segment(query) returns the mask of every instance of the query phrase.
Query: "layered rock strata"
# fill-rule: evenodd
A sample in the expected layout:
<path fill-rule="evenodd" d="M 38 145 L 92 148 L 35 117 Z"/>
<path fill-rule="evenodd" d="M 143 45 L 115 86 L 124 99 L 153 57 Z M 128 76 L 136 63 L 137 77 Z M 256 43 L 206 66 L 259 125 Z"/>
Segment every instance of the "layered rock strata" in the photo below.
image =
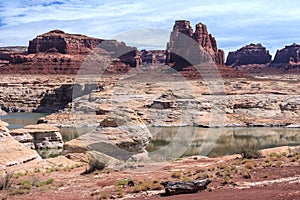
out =
<path fill-rule="evenodd" d="M 0 171 L 5 170 L 9 167 L 16 165 L 18 165 L 32 161 L 42 160 L 36 151 L 31 149 L 24 146 L 12 137 L 9 133 L 8 129 L 6 128 L 8 124 L 1 121 L 0 122 Z"/>
<path fill-rule="evenodd" d="M 260 44 L 250 44 L 243 47 L 238 50 L 233 52 L 229 52 L 228 57 L 227 55 L 226 65 L 229 66 L 233 66 L 233 67 L 242 65 L 259 64 L 266 64 L 270 62 L 271 62 L 271 57 L 272 57 L 267 49 Z"/>
<path fill-rule="evenodd" d="M 60 134 L 59 129 L 53 126 L 46 124 L 40 124 L 36 125 L 30 125 L 23 127 L 25 128 L 12 130 L 11 129 L 10 133 L 15 139 L 25 146 L 30 148 L 33 149 L 49 149 L 62 148 L 64 143 L 62 139 L 62 135 Z"/>
<path fill-rule="evenodd" d="M 92 62 L 89 66 L 93 66 L 92 70 L 85 72 L 91 74 L 95 73 L 94 66 L 101 65 L 106 62 L 109 62 L 103 67 L 107 68 L 113 66 L 117 69 L 109 72 L 124 72 L 128 71 L 129 67 L 135 65 L 136 48 L 127 46 L 124 42 L 119 42 L 115 40 L 105 40 L 78 34 L 69 34 L 59 30 L 55 30 L 39 35 L 29 42 L 28 52 L 24 47 L 4 48 L 0 48 L 0 72 L 3 74 L 60 74 L 76 74 L 83 65 L 87 66 L 86 62 Z M 127 69 L 118 70 L 119 68 L 123 68 L 122 63 L 126 65 Z M 106 61 L 108 57 L 110 61 Z"/>
<path fill-rule="evenodd" d="M 129 159 L 136 159 L 136 155 L 141 154 L 147 154 L 145 149 L 148 143 L 152 136 L 150 132 L 139 116 L 132 110 L 128 108 L 124 107 L 118 107 L 117 109 L 107 115 L 106 118 L 101 121 L 99 126 L 92 131 L 86 134 L 79 137 L 79 138 L 66 143 L 64 147 L 64 154 L 81 153 L 87 151 L 87 150 L 93 153 L 96 157 L 100 158 L 106 162 L 110 163 L 122 160 L 125 161 Z"/>

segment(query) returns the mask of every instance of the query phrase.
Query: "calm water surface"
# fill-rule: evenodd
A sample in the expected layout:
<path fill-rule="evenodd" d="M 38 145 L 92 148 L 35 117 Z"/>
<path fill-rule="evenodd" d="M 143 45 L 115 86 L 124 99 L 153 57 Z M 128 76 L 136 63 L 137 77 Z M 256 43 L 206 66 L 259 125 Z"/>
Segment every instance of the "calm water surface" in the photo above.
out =
<path fill-rule="evenodd" d="M 162 155 L 165 157 L 176 157 L 198 155 L 213 157 L 233 154 L 238 153 L 243 146 L 248 145 L 255 145 L 262 149 L 271 147 L 300 145 L 300 129 L 274 128 L 227 128 L 221 129 L 215 128 L 183 127 L 148 127 L 153 137 L 146 149 L 153 155 Z M 35 124 L 39 118 L 48 115 L 44 113 L 9 113 L 8 115 L 0 116 L 1 120 L 9 123 L 9 129 L 21 128 L 27 125 Z M 65 142 L 78 137 L 90 131 L 92 128 L 60 128 L 60 131 Z M 42 150 L 38 152 L 45 158 L 60 155 L 61 150 Z"/>

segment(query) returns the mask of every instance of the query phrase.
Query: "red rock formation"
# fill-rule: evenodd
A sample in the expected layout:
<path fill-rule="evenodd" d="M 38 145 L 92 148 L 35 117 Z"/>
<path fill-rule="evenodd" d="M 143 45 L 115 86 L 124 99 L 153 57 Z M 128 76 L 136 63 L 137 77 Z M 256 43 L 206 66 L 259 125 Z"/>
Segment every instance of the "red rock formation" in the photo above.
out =
<path fill-rule="evenodd" d="M 34 39 L 30 41 L 29 42 L 28 53 L 51 52 L 55 52 L 67 54 L 84 54 L 88 53 L 93 49 L 99 45 L 99 44 L 105 40 L 96 38 L 88 37 L 84 35 L 76 34 L 68 34 L 60 30 L 55 30 L 39 35 Z"/>
<path fill-rule="evenodd" d="M 77 34 L 68 34 L 59 30 L 55 30 L 38 36 L 29 42 L 28 53 L 24 49 L 24 47 L 6 48 L 0 48 L 0 73 L 40 74 L 77 74 L 80 68 L 81 73 L 92 73 L 103 72 L 103 67 L 108 68 L 105 72 L 109 73 L 120 72 L 126 72 L 129 68 L 135 64 L 134 60 L 137 48 L 128 46 L 123 42 L 119 42 L 115 40 L 107 40 L 99 39 Z M 92 50 L 96 57 L 92 58 L 91 56 Z"/>
<path fill-rule="evenodd" d="M 218 65 L 224 65 L 224 51 L 217 48 L 217 44 L 215 39 L 212 35 L 208 33 L 206 25 L 200 23 L 196 25 L 196 30 L 193 34 L 193 30 L 190 25 L 190 22 L 185 20 L 176 21 L 172 32 L 170 36 L 170 41 L 167 46 L 166 56 L 167 56 L 166 64 L 175 63 L 174 67 L 176 70 L 180 70 L 185 67 L 206 62 L 211 59 Z"/>
<path fill-rule="evenodd" d="M 300 45 L 293 43 L 295 44 L 293 44 L 289 46 L 284 46 L 286 47 L 280 50 L 277 50 L 275 57 L 272 63 L 283 63 L 287 64 L 291 61 L 295 63 L 296 63 L 300 62 Z"/>
<path fill-rule="evenodd" d="M 268 50 L 260 44 L 250 44 L 243 47 L 238 50 L 233 52 L 229 52 L 228 57 L 227 55 L 226 65 L 229 66 L 229 65 L 234 66 L 246 65 L 253 64 L 265 64 L 271 62 L 271 56 Z"/>

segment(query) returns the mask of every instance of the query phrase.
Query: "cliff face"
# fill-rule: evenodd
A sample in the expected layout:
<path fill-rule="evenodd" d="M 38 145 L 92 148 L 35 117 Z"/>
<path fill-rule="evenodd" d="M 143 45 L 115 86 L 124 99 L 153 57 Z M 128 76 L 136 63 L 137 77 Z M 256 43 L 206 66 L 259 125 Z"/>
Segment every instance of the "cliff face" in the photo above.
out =
<path fill-rule="evenodd" d="M 207 27 L 205 24 L 200 23 L 196 25 L 196 29 L 193 35 L 193 38 L 211 55 L 216 64 L 223 65 L 224 65 L 224 51 L 220 49 L 218 49 L 216 39 L 210 34 L 208 34 Z"/>
<path fill-rule="evenodd" d="M 243 47 L 238 50 L 233 52 L 229 52 L 226 62 L 227 67 L 228 66 L 232 65 L 233 66 L 247 65 L 252 64 L 265 64 L 271 62 L 271 56 L 268 50 L 260 44 L 250 44 Z"/>
<path fill-rule="evenodd" d="M 67 54 L 84 54 L 88 53 L 93 49 L 99 45 L 99 44 L 105 40 L 96 38 L 88 37 L 84 35 L 74 34 L 68 34 L 60 30 L 54 30 L 47 33 L 38 36 L 29 42 L 28 53 L 51 52 L 55 52 Z"/>
<path fill-rule="evenodd" d="M 291 64 L 300 62 L 300 45 L 295 43 L 289 46 L 284 46 L 286 47 L 280 50 L 277 50 L 273 63 L 287 63 L 285 64 L 291 63 Z"/>
<path fill-rule="evenodd" d="M 206 25 L 200 23 L 196 25 L 196 29 L 194 33 L 190 25 L 190 22 L 185 20 L 176 21 L 170 36 L 170 41 L 167 46 L 167 53 L 166 64 L 175 63 L 174 69 L 179 70 L 185 67 L 205 62 L 211 59 L 218 65 L 224 65 L 224 51 L 217 48 L 217 44 L 215 39 L 212 35 L 208 33 Z"/>
<path fill-rule="evenodd" d="M 69 34 L 59 30 L 54 30 L 38 36 L 29 42 L 28 51 L 25 47 L 4 48 L 0 48 L 0 73 L 5 74 L 9 73 L 28 74 L 76 74 L 81 68 L 84 61 L 86 62 L 93 62 L 89 65 L 94 66 L 89 70 L 85 69 L 86 73 L 96 73 L 95 69 L 99 66 L 107 67 L 109 69 L 104 72 L 112 73 L 119 72 L 125 72 L 129 70 L 130 66 L 134 66 L 134 58 L 136 55 L 137 48 L 128 46 L 123 42 L 119 42 L 115 40 L 105 40 L 77 34 Z M 97 59 L 90 58 L 86 61 L 86 59 L 92 52 L 97 55 Z M 108 66 L 103 66 L 103 63 L 108 63 Z"/>

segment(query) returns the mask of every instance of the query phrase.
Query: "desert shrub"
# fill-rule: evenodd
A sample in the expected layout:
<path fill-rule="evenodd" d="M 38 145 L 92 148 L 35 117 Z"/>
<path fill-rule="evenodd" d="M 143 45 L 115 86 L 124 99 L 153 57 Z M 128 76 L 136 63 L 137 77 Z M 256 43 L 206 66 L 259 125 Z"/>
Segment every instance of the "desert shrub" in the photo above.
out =
<path fill-rule="evenodd" d="M 132 192 L 134 193 L 138 193 L 138 192 L 150 190 L 152 187 L 152 183 L 150 182 L 140 182 L 139 184 L 135 185 Z"/>
<path fill-rule="evenodd" d="M 240 153 L 242 157 L 242 158 L 246 159 L 250 159 L 257 158 L 261 157 L 261 152 L 260 152 L 258 147 L 255 145 L 246 145 L 242 147 Z"/>
<path fill-rule="evenodd" d="M 134 186 L 134 182 L 130 179 L 120 179 L 122 180 L 117 180 L 115 184 L 116 186 L 120 186 L 124 187 L 128 185 L 129 181 L 131 184 L 129 185 L 132 185 L 132 182 Z"/>
<path fill-rule="evenodd" d="M 30 190 L 32 187 L 32 185 L 30 181 L 28 180 L 23 180 L 21 183 L 20 189 Z"/>
<path fill-rule="evenodd" d="M 12 177 L 14 176 L 13 173 L 7 172 L 4 176 L 0 177 L 0 190 L 9 189 L 13 183 Z"/>
<path fill-rule="evenodd" d="M 87 174 L 89 174 L 95 172 L 97 170 L 103 170 L 105 168 L 105 164 L 101 162 L 97 159 L 93 158 L 90 158 L 88 163 L 89 167 L 90 168 L 86 169 L 83 173 L 81 173 L 82 175 Z"/>
<path fill-rule="evenodd" d="M 171 175 L 172 178 L 180 178 L 182 174 L 180 173 L 182 172 L 177 171 L 175 173 L 174 171 Z"/>

